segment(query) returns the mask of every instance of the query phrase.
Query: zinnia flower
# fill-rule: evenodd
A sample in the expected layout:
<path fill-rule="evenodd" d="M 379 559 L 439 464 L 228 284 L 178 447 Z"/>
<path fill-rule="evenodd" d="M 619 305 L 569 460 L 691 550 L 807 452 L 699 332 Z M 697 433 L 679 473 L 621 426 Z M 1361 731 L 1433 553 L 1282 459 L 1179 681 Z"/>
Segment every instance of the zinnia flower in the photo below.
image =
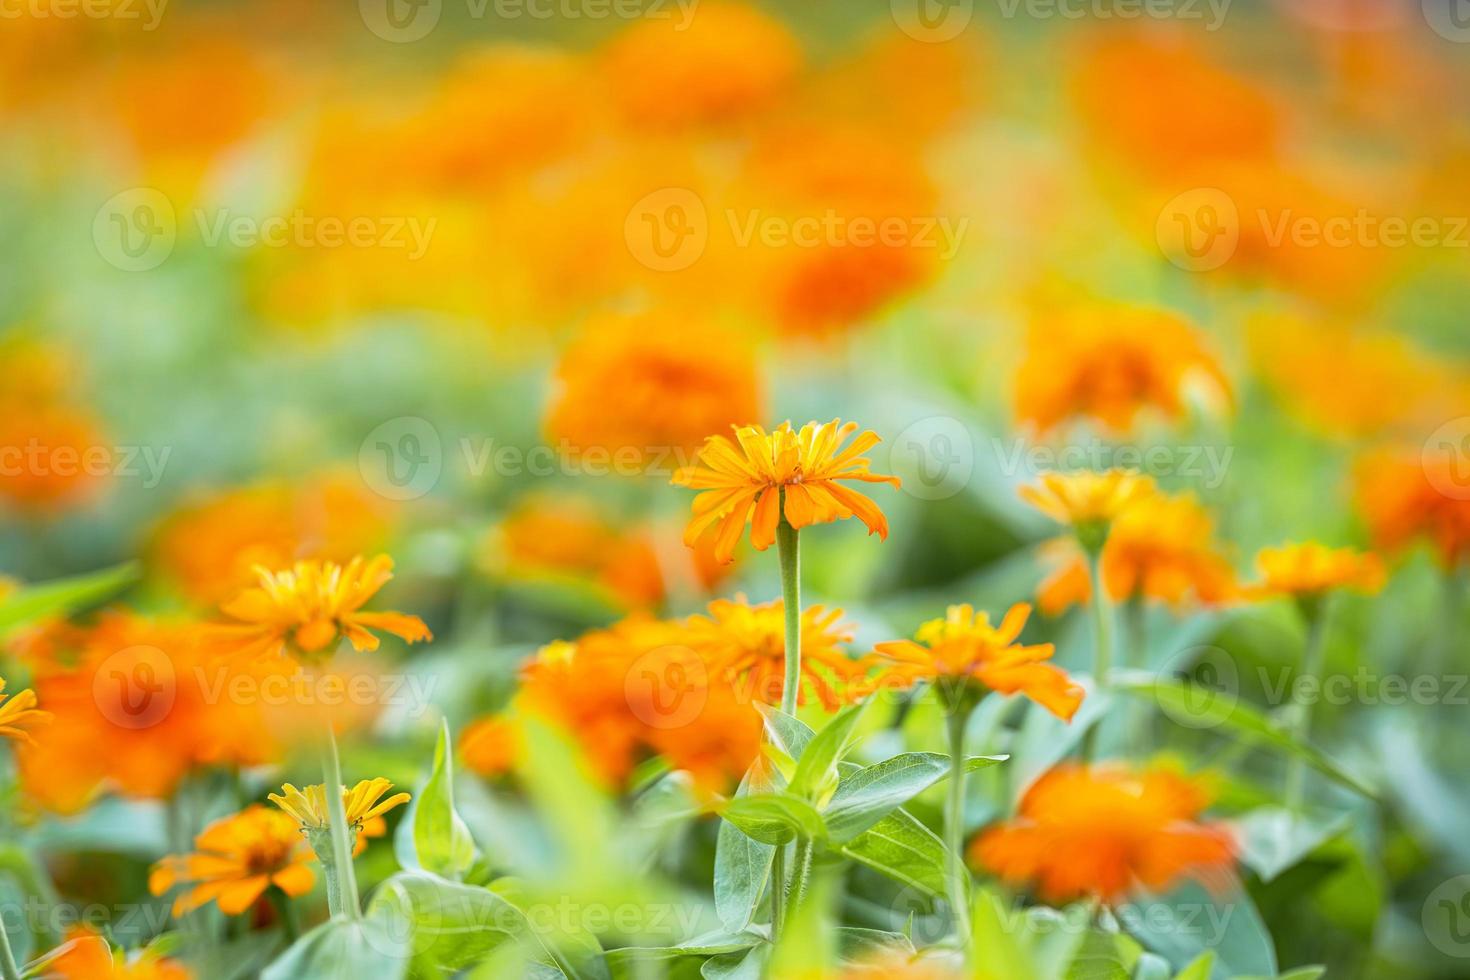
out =
<path fill-rule="evenodd" d="M 1464 461 L 1455 450 L 1440 452 L 1417 450 L 1411 452 L 1379 451 L 1363 456 L 1356 469 L 1358 503 L 1377 546 L 1388 551 L 1399 551 L 1421 537 L 1433 545 L 1444 568 L 1453 569 L 1470 557 L 1470 492 L 1449 494 L 1444 488 L 1465 488 Z"/>
<path fill-rule="evenodd" d="M 1085 766 L 1067 763 L 1050 770 L 1025 793 L 1015 819 L 985 831 L 970 848 L 973 862 L 1013 884 L 1034 882 L 1040 898 L 1055 905 L 1074 899 L 1096 898 L 1113 904 L 1138 889 L 1162 893 L 1183 876 L 1209 878 L 1230 870 L 1236 849 L 1228 833 L 1221 826 L 1199 823 L 1197 817 L 1210 801 L 1202 785 L 1167 769 L 1155 768 L 1137 772 L 1116 764 Z"/>
<path fill-rule="evenodd" d="M 874 660 L 880 665 L 880 674 L 867 684 L 873 687 L 905 688 L 922 681 L 974 682 L 1005 695 L 1021 692 L 1062 719 L 1070 720 L 1080 705 L 1085 692 L 1060 669 L 1046 662 L 1055 654 L 1053 644 L 1024 645 L 1016 643 L 1032 610 L 1025 603 L 1012 606 L 998 627 L 991 625 L 988 615 L 967 605 L 950 606 L 944 619 L 931 620 L 919 628 L 915 639 L 877 643 Z"/>
<path fill-rule="evenodd" d="M 522 748 L 520 733 L 514 719 L 502 714 L 495 714 L 476 719 L 464 728 L 459 737 L 459 750 L 464 763 L 469 770 L 486 777 L 503 775 L 513 768 Z"/>
<path fill-rule="evenodd" d="M 401 792 L 382 800 L 382 796 L 394 786 L 388 779 L 379 777 L 360 781 L 350 789 L 345 786 L 341 788 L 347 826 L 352 833 L 363 832 L 366 837 L 379 836 L 372 831 L 382 825 L 382 815 L 411 799 L 410 794 Z M 298 822 L 302 831 L 308 833 L 329 829 L 330 816 L 324 784 L 309 785 L 301 789 L 287 783 L 280 794 L 269 794 L 269 799 Z"/>
<path fill-rule="evenodd" d="M 51 714 L 37 709 L 38 699 L 33 690 L 25 689 L 13 695 L 3 694 L 6 683 L 5 678 L 0 678 L 0 736 L 4 736 L 33 745 L 35 742 L 27 727 L 51 721 Z"/>
<path fill-rule="evenodd" d="M 274 572 L 257 567 L 260 587 L 246 590 L 221 607 L 225 614 L 245 624 L 217 626 L 214 637 L 220 648 L 244 657 L 301 655 L 319 660 L 330 652 L 344 635 L 358 652 L 377 650 L 380 639 L 369 630 L 383 630 L 411 643 L 432 638 L 430 631 L 418 617 L 396 612 L 365 612 L 360 609 L 392 576 L 393 559 L 381 554 L 368 562 L 357 556 L 344 567 L 329 561 L 298 561 L 292 569 Z"/>
<path fill-rule="evenodd" d="M 782 517 L 795 529 L 856 516 L 873 532 L 886 539 L 888 522 L 873 500 L 843 485 L 840 481 L 900 483 L 899 478 L 869 472 L 870 461 L 861 455 L 881 440 L 872 431 L 864 431 L 843 450 L 842 445 L 859 427 L 834 419 L 826 424 L 808 423 L 797 432 L 784 422 L 769 434 L 760 426 L 743 426 L 735 429 L 735 443 L 723 436 L 710 436 L 698 455 L 704 466 L 687 467 L 676 473 L 673 483 L 702 491 L 693 502 L 693 517 L 685 532 L 685 543 L 692 545 L 708 529 L 719 524 L 714 549 L 717 558 L 725 563 L 733 559 L 733 549 L 748 523 L 751 527 L 751 541 L 756 550 L 766 550 L 775 540 L 777 527 Z"/>
<path fill-rule="evenodd" d="M 293 897 L 309 893 L 316 877 L 307 863 L 313 856 L 291 818 L 256 803 L 238 813 L 213 822 L 195 838 L 196 853 L 166 856 L 153 867 L 148 881 L 151 893 L 159 897 L 180 883 L 190 887 L 174 899 L 173 914 L 178 917 L 212 901 L 227 915 L 238 915 L 250 909 L 271 884 Z"/>
<path fill-rule="evenodd" d="M 105 938 L 88 926 L 76 925 L 67 930 L 63 943 L 31 966 L 43 970 L 37 976 L 46 980 L 193 980 L 193 973 L 182 963 L 149 949 L 130 957 L 123 949 L 114 950 Z"/>
<path fill-rule="evenodd" d="M 1374 554 L 1360 552 L 1350 548 L 1333 549 L 1316 542 L 1308 542 L 1263 549 L 1258 553 L 1257 562 L 1262 579 L 1248 591 L 1256 597 L 1282 596 L 1313 598 L 1335 589 L 1347 588 L 1370 594 L 1378 592 L 1384 585 L 1385 571 L 1381 560 Z"/>
<path fill-rule="evenodd" d="M 1037 485 L 1020 487 L 1020 497 L 1057 522 L 1071 527 L 1085 549 L 1093 551 L 1102 547 L 1114 522 L 1130 507 L 1158 491 L 1151 478 L 1130 471 L 1114 469 L 1099 473 L 1088 471 L 1044 474 Z"/>
<path fill-rule="evenodd" d="M 707 616 L 690 616 L 688 645 L 705 659 L 712 676 L 757 700 L 779 705 L 783 696 L 785 655 L 784 606 L 782 599 L 753 606 L 742 595 L 733 600 L 717 600 L 709 604 Z M 819 605 L 803 609 L 801 621 L 801 676 L 829 712 L 851 697 L 850 683 L 863 671 L 863 664 L 847 655 L 841 645 L 852 641 L 852 627 L 837 624 L 843 610 L 827 610 Z M 798 703 L 806 703 L 804 690 L 798 692 Z"/>

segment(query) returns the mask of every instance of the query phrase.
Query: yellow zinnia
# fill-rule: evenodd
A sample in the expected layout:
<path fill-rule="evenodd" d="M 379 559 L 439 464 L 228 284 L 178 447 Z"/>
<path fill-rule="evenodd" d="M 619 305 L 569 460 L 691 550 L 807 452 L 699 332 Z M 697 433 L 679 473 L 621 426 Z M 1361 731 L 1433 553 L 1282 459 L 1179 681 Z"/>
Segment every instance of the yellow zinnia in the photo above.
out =
<path fill-rule="evenodd" d="M 369 780 L 362 780 L 350 789 L 342 786 L 343 802 L 348 828 L 360 832 L 367 824 L 410 799 L 410 794 L 402 792 L 380 801 L 384 793 L 391 789 L 393 784 L 385 778 L 379 777 Z M 303 831 L 319 831 L 329 827 L 330 817 L 324 784 L 310 785 L 300 789 L 289 783 L 283 786 L 281 794 L 270 794 L 268 798 L 280 808 L 299 822 Z"/>
<path fill-rule="evenodd" d="M 0 736 L 5 736 L 31 744 L 35 744 L 31 735 L 25 727 L 46 722 L 51 719 L 51 715 L 36 708 L 38 702 L 35 693 L 28 688 L 12 696 L 3 694 L 6 682 L 0 677 Z"/>

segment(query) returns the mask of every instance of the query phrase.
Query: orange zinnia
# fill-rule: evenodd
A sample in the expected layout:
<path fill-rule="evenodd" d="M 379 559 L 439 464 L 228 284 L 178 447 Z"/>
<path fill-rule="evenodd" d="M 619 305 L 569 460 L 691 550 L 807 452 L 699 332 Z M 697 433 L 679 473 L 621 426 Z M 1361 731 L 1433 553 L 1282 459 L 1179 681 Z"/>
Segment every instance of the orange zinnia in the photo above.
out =
<path fill-rule="evenodd" d="M 44 969 L 39 975 L 47 980 L 193 980 L 194 974 L 181 962 L 147 950 L 130 958 L 122 949 L 114 950 L 106 939 L 87 926 L 77 925 L 68 930 L 62 944 L 32 966 Z"/>
<path fill-rule="evenodd" d="M 1013 884 L 1034 883 L 1041 898 L 1056 905 L 1074 899 L 1094 898 L 1114 904 L 1139 888 L 1160 893 L 1185 876 L 1209 878 L 1229 871 L 1236 851 L 1230 835 L 1221 826 L 1198 823 L 1197 817 L 1210 800 L 1202 785 L 1170 770 L 1158 768 L 1137 772 L 1116 764 L 1086 766 L 1070 763 L 1055 767 L 1036 782 L 1022 798 L 1017 818 L 985 831 L 970 848 L 971 860 Z"/>
<path fill-rule="evenodd" d="M 1379 451 L 1366 455 L 1356 468 L 1358 501 L 1376 544 L 1387 551 L 1398 551 L 1419 538 L 1427 539 L 1435 548 L 1444 567 L 1451 570 L 1470 558 L 1470 483 L 1466 480 L 1463 456 L 1453 449 L 1437 452 L 1426 449 L 1409 452 Z"/>
<path fill-rule="evenodd" d="M 0 735 L 35 745 L 35 740 L 26 728 L 51 721 L 51 714 L 37 709 L 38 699 L 33 690 L 25 689 L 14 695 L 3 694 L 6 684 L 5 678 L 0 678 Z"/>
<path fill-rule="evenodd" d="M 766 550 L 775 540 L 778 524 L 783 517 L 795 529 L 857 516 L 879 538 L 887 538 L 887 520 L 873 500 L 843 485 L 838 481 L 881 482 L 899 486 L 899 478 L 869 472 L 870 461 L 861 455 L 881 440 L 872 431 L 864 431 L 843 450 L 842 445 L 859 427 L 834 419 L 827 424 L 807 423 L 796 433 L 787 421 L 769 434 L 760 426 L 742 426 L 735 429 L 735 442 L 724 436 L 710 436 L 698 456 L 704 466 L 687 467 L 676 473 L 673 483 L 702 491 L 693 502 L 693 517 L 685 532 L 685 543 L 692 546 L 708 528 L 719 525 L 713 551 L 721 562 L 733 560 L 733 549 L 748 523 L 751 527 L 751 541 L 756 550 Z"/>
<path fill-rule="evenodd" d="M 466 767 L 471 771 L 486 777 L 499 776 L 509 772 L 514 766 L 521 751 L 521 735 L 514 719 L 502 714 L 494 714 L 477 719 L 466 726 L 460 734 L 459 745 L 461 756 Z"/>
<path fill-rule="evenodd" d="M 1094 555 L 1102 548 L 1108 537 L 1113 523 L 1131 507 L 1156 493 L 1157 488 L 1152 479 L 1130 471 L 1114 469 L 1099 473 L 1088 471 L 1044 474 L 1037 485 L 1022 486 L 1019 491 L 1020 497 L 1058 523 L 1070 526 L 1083 548 Z"/>
<path fill-rule="evenodd" d="M 294 821 L 284 814 L 255 803 L 239 813 L 215 821 L 195 838 L 196 853 L 166 856 L 153 867 L 148 881 L 151 893 L 159 897 L 180 883 L 190 887 L 173 901 L 173 914 L 179 917 L 213 900 L 227 916 L 247 912 L 272 884 L 293 897 L 310 892 L 316 878 L 307 863 L 313 858 Z"/>
<path fill-rule="evenodd" d="M 690 616 L 688 645 L 705 659 L 714 678 L 757 700 L 778 705 L 783 696 L 785 655 L 784 602 L 779 600 L 752 606 L 742 595 L 733 600 L 716 600 L 708 605 L 708 616 Z M 803 609 L 801 621 L 801 674 L 824 707 L 831 712 L 852 695 L 848 685 L 863 670 L 860 662 L 848 656 L 840 645 L 851 642 L 854 634 L 850 626 L 839 625 L 840 609 L 828 611 L 819 605 Z M 798 692 L 798 703 L 806 703 L 804 690 Z"/>
<path fill-rule="evenodd" d="M 418 617 L 396 612 L 365 612 L 360 609 L 392 576 L 393 560 L 385 554 L 366 561 L 357 556 L 344 567 L 329 561 L 298 561 L 292 569 L 273 572 L 257 567 L 260 587 L 245 590 L 221 607 L 225 614 L 245 624 L 216 626 L 213 637 L 221 650 L 247 657 L 301 655 L 307 659 L 320 659 L 329 654 L 344 635 L 357 652 L 377 650 L 380 639 L 369 630 L 383 630 L 411 643 L 432 638 L 430 631 Z"/>
<path fill-rule="evenodd" d="M 1255 597 L 1285 596 L 1309 598 L 1316 597 L 1334 589 L 1347 588 L 1370 594 L 1378 592 L 1385 583 L 1385 571 L 1381 560 L 1375 554 L 1359 552 L 1351 548 L 1333 549 L 1316 542 L 1288 544 L 1284 547 L 1261 549 L 1256 560 L 1263 579 L 1248 590 Z"/>
<path fill-rule="evenodd" d="M 1064 720 L 1070 720 L 1082 702 L 1084 692 L 1064 671 L 1046 662 L 1054 655 L 1054 644 L 1021 645 L 1016 643 L 1032 610 L 1025 603 L 1012 606 L 998 627 L 991 625 L 988 615 L 966 604 L 948 607 L 946 618 L 928 621 L 917 631 L 916 641 L 904 640 L 879 643 L 875 648 L 880 674 L 867 684 L 875 688 L 905 688 L 922 681 L 973 681 L 1004 695 L 1021 692 Z"/>

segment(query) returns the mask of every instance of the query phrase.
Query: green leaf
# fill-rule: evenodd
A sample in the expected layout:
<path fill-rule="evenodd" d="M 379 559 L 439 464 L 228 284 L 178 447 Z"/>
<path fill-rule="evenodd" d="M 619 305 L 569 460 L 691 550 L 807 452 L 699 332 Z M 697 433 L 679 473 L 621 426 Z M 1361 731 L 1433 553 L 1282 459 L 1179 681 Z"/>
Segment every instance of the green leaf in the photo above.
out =
<path fill-rule="evenodd" d="M 331 919 L 307 933 L 262 971 L 260 980 L 361 980 L 370 976 L 374 980 L 402 980 L 407 974 L 411 946 L 406 937 L 395 935 L 394 917 L 381 911 L 361 921 L 343 918 Z"/>
<path fill-rule="evenodd" d="M 1215 954 L 1211 951 L 1206 951 L 1190 963 L 1176 975 L 1175 980 L 1208 980 L 1212 976 L 1215 960 Z"/>
<path fill-rule="evenodd" d="M 1191 718 L 1194 727 L 1225 726 L 1246 739 L 1266 744 L 1302 759 L 1322 773 L 1360 794 L 1374 800 L 1378 799 L 1378 791 L 1312 746 L 1295 738 L 1282 723 L 1269 717 L 1244 701 L 1212 691 L 1202 697 L 1192 684 L 1139 671 L 1118 671 L 1113 680 L 1114 687 L 1132 695 L 1152 700 L 1167 712 L 1181 712 Z"/>
<path fill-rule="evenodd" d="M 844 776 L 823 814 L 830 838 L 838 842 L 850 840 L 870 828 L 890 812 L 944 778 L 950 771 L 950 757 L 937 753 L 904 753 Z M 1005 761 L 1005 756 L 973 757 L 966 760 L 965 771 L 973 771 Z"/>
<path fill-rule="evenodd" d="M 753 919 L 769 877 L 774 847 L 751 838 L 727 821 L 721 820 L 718 832 L 714 868 L 713 887 L 716 912 L 724 927 L 733 932 L 744 930 Z M 758 767 L 753 767 L 742 780 L 736 792 L 736 798 L 769 791 L 770 786 Z"/>
<path fill-rule="evenodd" d="M 745 951 L 766 941 L 763 936 L 747 932 L 738 934 L 718 933 L 694 938 L 684 943 L 669 947 L 627 947 L 608 951 L 606 959 L 615 972 L 621 969 L 630 968 L 633 975 L 641 975 L 637 969 L 638 964 L 665 962 L 690 956 L 708 957 Z"/>
<path fill-rule="evenodd" d="M 56 907 L 60 899 L 40 862 L 26 850 L 15 844 L 0 845 L 0 897 L 8 905 L 13 901 L 19 909 L 29 900 L 40 900 L 46 908 Z M 0 916 L 0 928 L 6 928 L 15 955 L 21 962 L 40 950 L 53 948 L 61 939 L 60 933 L 50 928 L 52 917 L 45 915 Z"/>
<path fill-rule="evenodd" d="M 1241 861 L 1259 874 L 1263 882 L 1269 882 L 1348 827 L 1350 814 L 1341 814 L 1331 821 L 1316 821 L 1305 815 L 1279 807 L 1258 807 L 1236 822 L 1241 849 Z"/>
<path fill-rule="evenodd" d="M 765 966 L 770 956 L 772 948 L 768 943 L 763 943 L 747 951 L 718 955 L 707 960 L 701 967 L 701 976 L 707 980 L 761 980 L 765 972 Z"/>
<path fill-rule="evenodd" d="M 839 847 L 842 854 L 902 883 L 932 896 L 942 896 L 946 888 L 945 874 L 947 850 L 940 838 L 904 809 L 898 807 L 867 831 Z"/>
<path fill-rule="evenodd" d="M 800 758 L 809 743 L 815 735 L 814 730 L 798 719 L 783 712 L 778 708 L 760 703 L 756 703 L 756 707 L 763 717 L 765 729 L 769 739 L 773 744 L 793 760 Z"/>
<path fill-rule="evenodd" d="M 885 955 L 899 954 L 905 957 L 914 957 L 916 950 L 910 938 L 904 934 L 874 929 L 838 926 L 834 931 L 837 939 L 839 955 L 844 961 L 863 963 Z"/>
<path fill-rule="evenodd" d="M 442 723 L 430 776 L 415 798 L 408 819 L 411 829 L 406 839 L 410 846 L 397 848 L 399 861 L 405 869 L 422 871 L 457 881 L 463 879 L 476 860 L 476 847 L 467 827 L 454 809 L 452 752 L 448 721 Z"/>
<path fill-rule="evenodd" d="M 812 797 L 832 779 L 834 768 L 846 749 L 853 731 L 868 703 L 860 702 L 839 712 L 808 743 L 797 758 L 797 767 L 789 788 L 792 793 L 804 797 Z"/>
<path fill-rule="evenodd" d="M 784 794 L 768 794 L 757 796 L 735 797 L 721 809 L 721 815 L 747 835 L 762 843 L 781 845 L 798 838 L 821 840 L 827 836 L 821 815 L 811 804 L 797 797 Z"/>
<path fill-rule="evenodd" d="M 1065 975 L 1067 980 L 1129 980 L 1129 975 L 1119 943 L 1118 936 L 1090 929 L 1085 934 Z"/>
<path fill-rule="evenodd" d="M 469 885 L 423 872 L 411 871 L 389 877 L 374 893 L 368 911 L 394 923 L 393 934 L 407 939 L 416 972 L 451 973 L 477 964 L 507 942 L 524 940 L 531 932 L 522 912 L 500 895 L 481 886 Z"/>
<path fill-rule="evenodd" d="M 43 618 L 67 614 L 95 604 L 111 596 L 136 579 L 140 568 L 135 561 L 94 572 L 19 588 L 0 603 L 0 639 Z"/>
<path fill-rule="evenodd" d="M 1178 968 L 1191 964 L 1202 952 L 1211 951 L 1216 955 L 1215 977 L 1236 977 L 1246 973 L 1273 976 L 1277 970 L 1274 943 L 1248 894 L 1241 887 L 1223 895 L 1213 894 L 1195 882 L 1188 882 L 1166 896 L 1141 900 L 1132 907 L 1137 914 L 1119 917 L 1123 927 L 1149 949 L 1163 956 Z"/>

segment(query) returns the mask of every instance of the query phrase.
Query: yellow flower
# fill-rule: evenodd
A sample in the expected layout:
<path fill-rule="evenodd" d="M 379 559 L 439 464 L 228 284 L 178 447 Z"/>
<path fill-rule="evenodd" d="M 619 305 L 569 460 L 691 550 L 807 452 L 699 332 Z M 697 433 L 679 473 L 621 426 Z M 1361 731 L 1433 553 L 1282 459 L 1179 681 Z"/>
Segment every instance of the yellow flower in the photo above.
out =
<path fill-rule="evenodd" d="M 1307 542 L 1260 550 L 1256 562 L 1262 575 L 1262 581 L 1247 590 L 1254 597 L 1291 596 L 1313 597 L 1338 588 L 1349 588 L 1366 593 L 1376 593 L 1384 586 L 1385 572 L 1382 562 L 1376 555 L 1347 548 L 1333 549 L 1316 542 Z"/>
<path fill-rule="evenodd" d="M 0 677 L 0 736 L 5 736 L 34 745 L 34 739 L 25 727 L 50 721 L 52 715 L 36 708 L 38 702 L 34 691 L 26 689 L 12 696 L 3 694 L 6 682 Z"/>
<path fill-rule="evenodd" d="M 760 425 L 735 428 L 735 443 L 723 436 L 710 436 L 698 456 L 703 465 L 683 468 L 675 474 L 672 483 L 703 491 L 693 501 L 693 515 L 684 535 L 685 543 L 692 546 L 712 525 L 720 524 L 713 549 L 720 562 L 732 561 L 734 547 L 748 523 L 752 526 L 751 543 L 758 550 L 766 550 L 774 541 L 781 516 L 795 529 L 857 516 L 873 532 L 886 539 L 887 518 L 872 500 L 837 481 L 884 482 L 899 486 L 899 478 L 869 472 L 870 461 L 861 455 L 881 440 L 872 431 L 864 431 L 844 449 L 839 448 L 859 427 L 836 419 L 826 424 L 808 423 L 797 433 L 787 421 L 768 434 Z"/>
<path fill-rule="evenodd" d="M 271 884 L 293 897 L 310 892 L 316 876 L 306 864 L 313 855 L 290 820 L 280 813 L 255 803 L 241 812 L 213 822 L 195 839 L 196 853 L 166 856 L 153 867 L 148 880 L 151 893 L 158 897 L 180 883 L 192 886 L 174 900 L 173 915 L 180 916 L 214 900 L 225 915 L 239 915 L 249 910 Z"/>
<path fill-rule="evenodd" d="M 362 780 L 350 789 L 342 787 L 344 809 L 349 830 L 359 831 L 388 811 L 408 801 L 411 794 L 400 792 L 384 800 L 379 800 L 393 785 L 388 779 L 378 777 L 370 780 Z M 289 783 L 283 786 L 281 794 L 270 794 L 268 798 L 300 823 L 302 830 L 308 832 L 326 829 L 331 823 L 324 784 L 310 785 L 300 789 Z"/>
<path fill-rule="evenodd" d="M 1022 499 L 1059 523 L 1071 526 L 1084 548 L 1094 552 L 1105 543 L 1110 525 L 1131 506 L 1154 495 L 1158 491 L 1152 479 L 1130 471 L 1114 469 L 1099 473 L 1088 471 L 1044 474 L 1038 485 L 1022 486 L 1019 492 Z"/>
<path fill-rule="evenodd" d="M 384 554 L 367 561 L 355 556 L 346 566 L 322 560 L 298 561 L 292 569 L 273 572 L 257 566 L 260 587 L 245 590 L 221 607 L 223 613 L 242 622 L 215 628 L 217 647 L 242 656 L 288 655 L 288 651 L 308 655 L 328 655 L 341 637 L 346 637 L 357 652 L 376 650 L 380 642 L 370 629 L 383 630 L 411 643 L 433 638 L 428 628 L 418 617 L 396 612 L 363 612 L 360 607 L 392 578 L 393 559 Z"/>

